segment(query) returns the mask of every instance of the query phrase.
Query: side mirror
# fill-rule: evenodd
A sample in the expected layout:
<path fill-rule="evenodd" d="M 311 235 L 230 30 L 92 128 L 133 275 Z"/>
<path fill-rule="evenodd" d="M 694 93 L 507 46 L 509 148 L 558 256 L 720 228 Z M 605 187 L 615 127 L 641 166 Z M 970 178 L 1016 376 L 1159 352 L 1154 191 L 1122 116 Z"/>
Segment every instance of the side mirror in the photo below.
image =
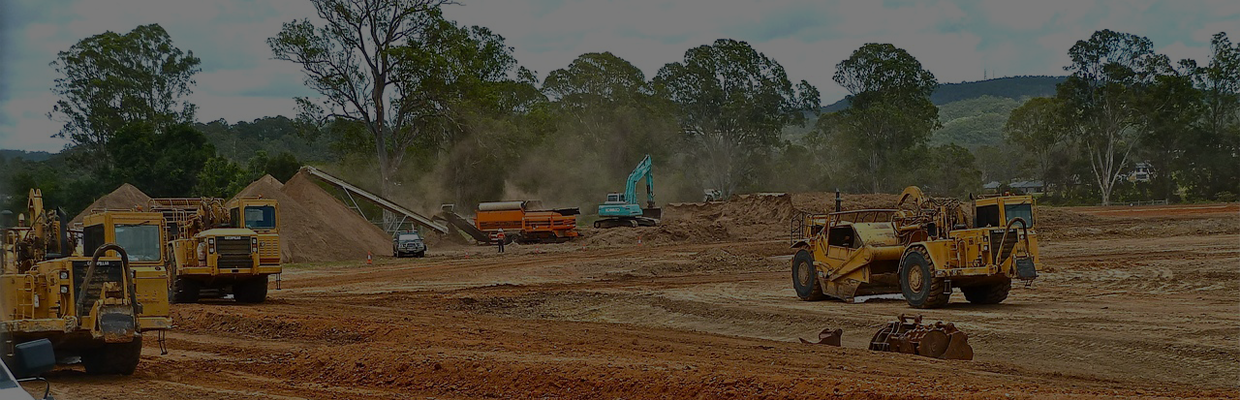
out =
<path fill-rule="evenodd" d="M 53 348 L 51 342 L 47 339 L 40 339 L 34 341 L 22 343 L 15 346 L 15 355 L 12 371 L 16 378 L 22 378 L 38 376 L 49 371 L 54 368 L 56 364 L 56 360 Z"/>

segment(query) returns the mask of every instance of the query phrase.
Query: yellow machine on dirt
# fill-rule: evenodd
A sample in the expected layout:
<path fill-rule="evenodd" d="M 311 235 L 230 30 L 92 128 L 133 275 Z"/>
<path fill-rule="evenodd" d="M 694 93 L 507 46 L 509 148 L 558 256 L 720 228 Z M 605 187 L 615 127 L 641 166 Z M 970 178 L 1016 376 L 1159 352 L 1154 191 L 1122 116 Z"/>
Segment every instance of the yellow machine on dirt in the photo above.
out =
<path fill-rule="evenodd" d="M 221 198 L 152 198 L 147 205 L 150 210 L 161 214 L 166 222 L 165 232 L 172 239 L 167 242 L 168 265 L 173 277 L 169 283 L 174 302 L 195 303 L 204 295 L 219 297 L 231 294 L 238 303 L 259 303 L 265 301 L 267 294 L 268 276 L 283 272 L 280 265 L 275 199 L 250 199 L 225 205 Z"/>
<path fill-rule="evenodd" d="M 841 210 L 837 193 L 836 212 L 827 214 L 802 214 L 793 219 L 792 248 L 797 249 L 792 261 L 793 284 L 799 298 L 809 301 L 829 296 L 851 302 L 858 295 L 902 293 L 909 305 L 916 308 L 937 308 L 947 304 L 954 288 L 959 287 L 969 302 L 983 304 L 995 304 L 1007 299 L 1013 278 L 1029 281 L 1036 278 L 1037 246 L 1035 227 L 1034 201 L 1031 196 L 990 196 L 972 199 L 972 213 L 966 213 L 959 200 L 937 200 L 927 196 L 917 187 L 909 187 L 903 193 L 895 209 Z"/>
<path fill-rule="evenodd" d="M 3 355 L 10 358 L 14 353 L 13 344 L 46 338 L 52 343 L 57 359 L 79 356 L 88 374 L 132 374 L 139 361 L 143 338 L 147 333 L 163 331 L 171 327 L 166 283 L 168 275 L 161 264 L 162 222 L 158 214 L 134 215 L 134 219 L 115 218 L 116 224 L 101 223 L 87 226 L 83 232 L 84 248 L 92 252 L 89 258 L 74 253 L 75 241 L 64 228 L 64 212 L 48 212 L 43 209 L 41 191 L 30 191 L 27 214 L 21 215 L 17 226 L 4 230 L 3 250 L 0 254 L 3 273 L 0 277 L 0 291 L 3 307 L 0 311 L 0 336 L 4 336 Z"/>

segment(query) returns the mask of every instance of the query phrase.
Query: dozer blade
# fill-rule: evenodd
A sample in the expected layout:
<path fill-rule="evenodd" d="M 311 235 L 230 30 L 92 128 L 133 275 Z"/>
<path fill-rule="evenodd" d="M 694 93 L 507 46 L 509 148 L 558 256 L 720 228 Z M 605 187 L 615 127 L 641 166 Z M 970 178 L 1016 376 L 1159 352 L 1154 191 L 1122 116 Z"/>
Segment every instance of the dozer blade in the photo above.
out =
<path fill-rule="evenodd" d="M 128 343 L 132 341 L 136 332 L 136 319 L 130 306 L 103 306 L 98 309 L 97 335 L 101 335 L 106 343 Z"/>
<path fill-rule="evenodd" d="M 837 347 L 841 346 L 842 329 L 834 329 L 826 328 L 819 333 L 819 342 L 813 342 L 800 338 L 799 339 L 801 343 L 810 344 L 815 344 L 828 345 Z"/>
<path fill-rule="evenodd" d="M 921 316 L 910 318 L 901 315 L 899 321 L 886 324 L 875 335 L 871 341 L 870 350 L 885 351 L 904 353 L 944 359 L 973 360 L 973 351 L 968 342 L 968 335 L 956 328 L 954 324 L 939 322 L 932 325 L 921 324 Z"/>
<path fill-rule="evenodd" d="M 949 339 L 947 334 L 939 330 L 931 330 L 924 334 L 918 344 L 917 349 L 917 354 L 929 357 L 940 358 L 947 349 L 949 343 Z"/>

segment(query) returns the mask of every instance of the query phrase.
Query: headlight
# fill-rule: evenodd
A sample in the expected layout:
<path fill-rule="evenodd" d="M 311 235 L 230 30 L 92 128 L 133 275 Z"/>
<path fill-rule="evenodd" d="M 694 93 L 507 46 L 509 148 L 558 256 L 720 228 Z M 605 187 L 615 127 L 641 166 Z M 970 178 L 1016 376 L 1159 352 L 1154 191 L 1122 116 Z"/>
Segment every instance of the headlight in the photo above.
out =
<path fill-rule="evenodd" d="M 60 271 L 59 274 L 59 279 L 64 280 L 65 280 L 69 279 L 69 275 L 68 271 Z"/>
<path fill-rule="evenodd" d="M 60 286 L 60 293 L 63 294 L 67 294 L 69 291 L 68 286 Z"/>

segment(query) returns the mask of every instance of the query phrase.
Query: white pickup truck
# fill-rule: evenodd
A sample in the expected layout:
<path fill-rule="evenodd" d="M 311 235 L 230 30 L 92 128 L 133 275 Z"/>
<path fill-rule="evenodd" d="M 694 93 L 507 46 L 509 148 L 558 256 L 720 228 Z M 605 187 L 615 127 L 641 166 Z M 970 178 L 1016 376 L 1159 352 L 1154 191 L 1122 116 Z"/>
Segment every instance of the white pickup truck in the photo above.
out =
<path fill-rule="evenodd" d="M 24 382 L 41 381 L 45 384 L 42 400 L 54 400 L 50 393 L 50 384 L 38 375 L 48 371 L 55 366 L 55 358 L 50 342 L 45 339 L 16 345 L 13 357 L 4 357 L 4 361 L 0 363 L 0 399 L 9 400 L 32 400 L 36 399 L 20 385 Z M 14 370 L 18 371 L 18 376 L 14 375 Z"/>

